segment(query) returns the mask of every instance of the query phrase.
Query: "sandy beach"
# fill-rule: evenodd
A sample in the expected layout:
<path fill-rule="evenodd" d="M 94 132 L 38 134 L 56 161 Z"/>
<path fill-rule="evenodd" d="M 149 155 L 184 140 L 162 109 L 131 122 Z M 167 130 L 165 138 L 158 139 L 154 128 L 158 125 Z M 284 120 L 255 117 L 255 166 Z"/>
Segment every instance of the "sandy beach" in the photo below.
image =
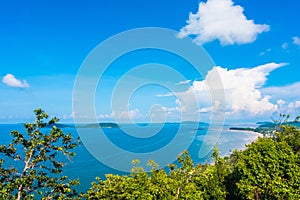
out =
<path fill-rule="evenodd" d="M 228 131 L 233 132 L 240 132 L 249 133 L 257 135 L 257 137 L 263 137 L 265 136 L 261 133 L 255 132 L 256 131 L 244 130 L 232 130 L 228 129 Z"/>

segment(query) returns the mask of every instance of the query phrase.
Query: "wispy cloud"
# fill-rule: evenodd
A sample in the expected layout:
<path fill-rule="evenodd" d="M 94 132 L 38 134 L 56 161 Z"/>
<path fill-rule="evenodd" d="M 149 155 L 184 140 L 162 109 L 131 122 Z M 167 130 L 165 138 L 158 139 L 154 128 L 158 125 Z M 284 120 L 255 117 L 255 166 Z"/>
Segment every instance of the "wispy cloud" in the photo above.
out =
<path fill-rule="evenodd" d="M 27 82 L 26 80 L 22 80 L 22 81 L 16 78 L 15 77 L 13 74 L 8 74 L 2 78 L 2 82 L 8 86 L 12 87 L 23 88 L 29 88 L 30 86 Z"/>
<path fill-rule="evenodd" d="M 269 95 L 276 99 L 282 99 L 286 101 L 289 100 L 295 100 L 300 99 L 300 82 L 297 82 L 292 84 L 284 86 L 272 86 L 264 88 L 261 89 L 262 93 L 266 95 Z"/>
<path fill-rule="evenodd" d="M 186 81 L 181 81 L 175 84 L 178 85 L 183 85 L 188 84 L 192 81 L 190 80 L 184 80 Z"/>
<path fill-rule="evenodd" d="M 199 113 L 207 113 L 212 111 L 213 110 L 213 106 L 209 107 L 205 107 L 198 110 Z"/>
<path fill-rule="evenodd" d="M 261 52 L 259 55 L 261 56 L 265 55 L 270 52 L 271 52 L 271 49 L 270 48 L 266 50 Z"/>
<path fill-rule="evenodd" d="M 292 38 L 293 40 L 293 44 L 294 44 L 300 47 L 300 38 L 298 37 L 294 37 Z"/>
<path fill-rule="evenodd" d="M 170 92 L 169 93 L 163 94 L 157 94 L 156 97 L 167 97 L 174 96 L 174 94 Z"/>
<path fill-rule="evenodd" d="M 281 46 L 283 49 L 287 49 L 289 46 L 290 45 L 286 42 L 281 45 Z"/>
<path fill-rule="evenodd" d="M 189 17 L 188 24 L 180 30 L 179 36 L 180 38 L 191 35 L 195 35 L 195 42 L 200 45 L 215 40 L 219 40 L 222 45 L 242 44 L 254 42 L 259 34 L 263 32 L 269 31 L 270 27 L 267 25 L 255 24 L 253 20 L 248 20 L 244 13 L 243 7 L 236 5 L 230 0 L 207 0 L 206 4 L 205 2 L 200 2 L 197 14 L 190 13 Z"/>
<path fill-rule="evenodd" d="M 296 109 L 300 108 L 300 101 L 295 101 L 290 103 L 289 102 L 288 107 L 291 109 Z"/>

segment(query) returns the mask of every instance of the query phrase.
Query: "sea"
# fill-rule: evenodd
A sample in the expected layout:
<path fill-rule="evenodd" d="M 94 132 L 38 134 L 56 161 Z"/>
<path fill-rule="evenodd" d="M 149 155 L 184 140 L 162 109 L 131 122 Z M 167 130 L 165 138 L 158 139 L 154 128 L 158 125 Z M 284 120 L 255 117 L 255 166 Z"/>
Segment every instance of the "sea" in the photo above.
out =
<path fill-rule="evenodd" d="M 240 131 L 233 131 L 229 130 L 230 125 L 226 125 L 217 128 L 206 124 L 202 124 L 196 127 L 191 124 L 169 123 L 163 125 L 159 124 L 155 125 L 143 124 L 138 125 L 122 124 L 117 128 L 76 128 L 72 126 L 61 129 L 66 133 L 70 132 L 74 138 L 82 137 L 82 141 L 74 151 L 77 155 L 70 160 L 64 159 L 66 164 L 62 173 L 72 179 L 80 179 L 80 185 L 77 189 L 80 191 L 85 191 L 91 186 L 91 182 L 97 177 L 104 179 L 106 174 L 114 174 L 125 175 L 130 173 L 130 170 L 133 166 L 131 162 L 134 159 L 141 160 L 141 166 L 148 170 L 146 160 L 154 160 L 161 168 L 166 168 L 167 164 L 173 163 L 177 164 L 176 159 L 179 153 L 187 149 L 195 164 L 212 162 L 210 157 L 212 152 L 213 147 L 218 147 L 221 156 L 227 156 L 235 149 L 240 150 L 244 149 L 246 145 L 256 140 L 258 135 L 252 132 Z M 0 124 L 0 145 L 5 144 L 9 144 L 12 138 L 10 131 L 17 130 L 25 134 L 24 124 Z M 234 127 L 245 127 L 245 125 L 241 124 Z M 0 154 L 0 158 L 4 156 Z"/>

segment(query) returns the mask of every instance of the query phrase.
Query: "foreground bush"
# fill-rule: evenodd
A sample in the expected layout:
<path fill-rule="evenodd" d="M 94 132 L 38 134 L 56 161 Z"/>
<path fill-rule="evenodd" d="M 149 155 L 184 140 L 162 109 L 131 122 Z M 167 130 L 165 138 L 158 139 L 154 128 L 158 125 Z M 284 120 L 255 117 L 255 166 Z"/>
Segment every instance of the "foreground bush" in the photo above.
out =
<path fill-rule="evenodd" d="M 180 164 L 180 168 L 173 164 L 169 165 L 169 173 L 162 169 L 157 169 L 158 165 L 151 160 L 148 164 L 153 167 L 150 174 L 143 171 L 143 169 L 137 166 L 133 168 L 133 172 L 130 176 L 108 175 L 106 176 L 106 180 L 102 180 L 97 177 L 97 182 L 93 182 L 91 188 L 82 196 L 88 199 L 225 199 L 227 194 L 225 185 L 224 184 L 225 177 L 228 175 L 229 169 L 225 164 L 224 159 L 219 157 L 217 150 L 213 154 L 215 161 L 215 165 L 198 165 L 195 167 L 187 151 L 178 157 L 178 161 Z"/>
<path fill-rule="evenodd" d="M 284 141 L 280 142 L 275 141 L 269 138 L 261 138 L 256 142 L 249 145 L 245 151 L 239 152 L 230 157 L 235 159 L 232 172 L 228 177 L 227 187 L 231 198 L 240 199 L 300 199 L 300 165 L 299 153 L 295 154 L 292 147 L 288 145 L 288 143 Z"/>

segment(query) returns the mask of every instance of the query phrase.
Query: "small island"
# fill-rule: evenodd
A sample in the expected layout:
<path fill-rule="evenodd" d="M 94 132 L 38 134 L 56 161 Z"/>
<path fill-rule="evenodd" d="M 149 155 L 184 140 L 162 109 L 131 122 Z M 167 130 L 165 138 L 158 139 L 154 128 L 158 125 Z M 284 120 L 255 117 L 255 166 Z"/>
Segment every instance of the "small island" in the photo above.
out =
<path fill-rule="evenodd" d="M 105 128 L 119 128 L 118 124 L 114 123 L 110 123 L 112 122 L 108 123 L 98 123 L 82 124 L 66 124 L 58 123 L 50 124 L 46 125 L 46 128 L 52 128 L 53 126 L 57 126 L 56 127 L 61 129 L 64 128 L 100 128 L 98 127 Z"/>
<path fill-rule="evenodd" d="M 119 128 L 118 124 L 114 123 L 90 123 L 92 124 L 77 125 L 76 128 L 100 128 L 98 127 L 103 128 Z"/>

